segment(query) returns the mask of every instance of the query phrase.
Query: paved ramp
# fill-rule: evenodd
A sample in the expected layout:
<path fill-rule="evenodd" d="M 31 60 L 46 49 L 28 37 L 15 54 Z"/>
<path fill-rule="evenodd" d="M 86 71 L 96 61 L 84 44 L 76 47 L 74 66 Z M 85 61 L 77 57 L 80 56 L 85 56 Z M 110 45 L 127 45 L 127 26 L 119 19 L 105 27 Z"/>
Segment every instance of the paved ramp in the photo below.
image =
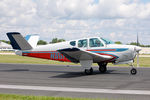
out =
<path fill-rule="evenodd" d="M 123 68 L 115 67 L 110 67 L 109 66 L 107 74 L 103 74 L 98 71 L 98 67 L 94 67 L 94 75 L 85 75 L 82 70 L 83 69 L 79 66 L 73 66 L 67 67 L 64 65 L 42 65 L 22 64 L 0 64 L 0 93 L 24 94 L 29 95 L 36 95 L 57 96 L 78 97 L 101 98 L 121 99 L 134 100 L 149 100 L 150 96 L 150 69 L 148 68 L 139 68 L 138 70 L 138 74 L 136 75 L 130 75 L 130 68 L 121 67 Z"/>

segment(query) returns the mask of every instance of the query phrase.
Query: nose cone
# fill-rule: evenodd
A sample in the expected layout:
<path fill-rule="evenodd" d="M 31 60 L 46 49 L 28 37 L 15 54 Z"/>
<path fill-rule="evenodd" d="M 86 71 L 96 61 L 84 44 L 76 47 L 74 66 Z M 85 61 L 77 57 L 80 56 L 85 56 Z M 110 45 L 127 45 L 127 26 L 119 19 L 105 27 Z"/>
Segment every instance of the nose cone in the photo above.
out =
<path fill-rule="evenodd" d="M 138 46 L 135 46 L 135 51 L 137 52 L 141 51 L 142 48 Z"/>

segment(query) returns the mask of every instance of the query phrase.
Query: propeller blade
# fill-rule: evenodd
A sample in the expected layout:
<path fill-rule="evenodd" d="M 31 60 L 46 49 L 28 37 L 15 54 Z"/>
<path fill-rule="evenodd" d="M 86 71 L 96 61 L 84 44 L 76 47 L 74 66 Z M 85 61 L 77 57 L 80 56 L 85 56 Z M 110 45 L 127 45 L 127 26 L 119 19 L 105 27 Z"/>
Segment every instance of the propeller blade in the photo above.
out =
<path fill-rule="evenodd" d="M 139 51 L 137 51 L 137 67 L 139 67 Z M 140 44 L 139 41 L 138 32 L 137 34 L 137 46 L 141 45 Z"/>
<path fill-rule="evenodd" d="M 139 42 L 138 33 L 137 34 L 137 46 L 139 46 Z"/>

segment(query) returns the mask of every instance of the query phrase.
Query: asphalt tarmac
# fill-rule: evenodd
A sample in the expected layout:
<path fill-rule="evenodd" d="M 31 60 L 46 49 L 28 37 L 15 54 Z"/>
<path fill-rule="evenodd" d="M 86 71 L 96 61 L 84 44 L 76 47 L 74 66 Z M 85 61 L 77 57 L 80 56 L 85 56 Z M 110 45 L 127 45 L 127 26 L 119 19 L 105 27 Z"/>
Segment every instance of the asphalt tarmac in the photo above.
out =
<path fill-rule="evenodd" d="M 72 97 L 93 98 L 107 98 L 111 100 L 113 99 L 122 100 L 150 100 L 150 68 L 138 68 L 138 73 L 135 75 L 130 75 L 130 67 L 108 67 L 108 69 L 107 73 L 103 74 L 98 71 L 98 67 L 94 67 L 94 74 L 92 75 L 86 75 L 83 73 L 83 69 L 79 66 L 56 65 L 49 65 L 17 64 L 0 64 L 0 93 L 14 94 L 35 95 L 47 96 L 68 97 Z"/>

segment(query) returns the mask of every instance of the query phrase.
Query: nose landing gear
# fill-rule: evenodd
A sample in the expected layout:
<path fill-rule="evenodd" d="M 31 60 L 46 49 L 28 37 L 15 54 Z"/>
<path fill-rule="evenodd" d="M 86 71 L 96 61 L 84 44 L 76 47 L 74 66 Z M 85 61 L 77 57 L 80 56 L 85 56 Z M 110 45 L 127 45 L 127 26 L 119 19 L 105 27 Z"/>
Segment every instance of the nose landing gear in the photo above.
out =
<path fill-rule="evenodd" d="M 132 68 L 130 72 L 132 75 L 135 75 L 137 72 L 138 71 L 134 68 Z"/>
<path fill-rule="evenodd" d="M 137 74 L 137 70 L 134 68 L 133 64 L 131 65 L 132 69 L 130 71 L 131 75 L 136 75 Z"/>

